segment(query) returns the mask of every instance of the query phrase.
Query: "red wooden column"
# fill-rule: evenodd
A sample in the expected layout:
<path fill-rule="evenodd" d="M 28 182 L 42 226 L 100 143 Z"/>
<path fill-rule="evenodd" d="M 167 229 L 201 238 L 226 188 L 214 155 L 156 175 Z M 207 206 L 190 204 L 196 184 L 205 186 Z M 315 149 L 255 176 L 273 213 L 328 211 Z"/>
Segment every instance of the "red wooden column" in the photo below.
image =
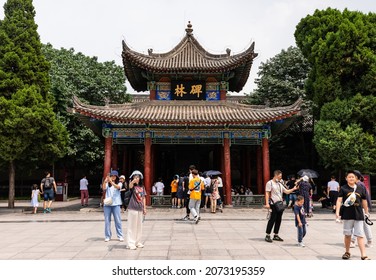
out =
<path fill-rule="evenodd" d="M 112 152 L 111 156 L 112 156 L 111 162 L 111 166 L 113 170 L 118 170 L 118 145 L 114 144 L 112 148 Z"/>
<path fill-rule="evenodd" d="M 257 171 L 257 194 L 263 194 L 263 170 L 262 153 L 261 146 L 257 146 L 256 155 L 257 167 L 256 165 Z"/>
<path fill-rule="evenodd" d="M 149 92 L 150 92 L 149 96 L 149 100 L 156 100 L 156 83 L 153 81 L 149 82 L 148 81 Z"/>
<path fill-rule="evenodd" d="M 106 177 L 109 172 L 110 174 L 111 168 L 111 163 L 112 145 L 112 137 L 108 137 L 106 138 L 105 139 L 105 148 L 104 165 L 103 178 L 105 178 Z"/>
<path fill-rule="evenodd" d="M 228 83 L 223 81 L 222 81 L 220 85 L 220 100 L 226 100 L 227 98 L 227 89 Z"/>
<path fill-rule="evenodd" d="M 269 150 L 269 143 L 267 138 L 263 138 L 262 141 L 262 149 L 263 167 L 263 184 L 265 187 L 266 183 L 270 180 L 270 169 Z"/>
<path fill-rule="evenodd" d="M 151 204 L 151 196 L 150 198 L 152 181 L 151 174 L 151 154 L 152 140 L 149 134 L 147 132 L 145 136 L 145 141 L 144 146 L 145 144 L 145 151 L 144 170 L 144 182 L 147 195 L 146 198 L 146 202 L 149 207 Z"/>
<path fill-rule="evenodd" d="M 225 202 L 228 205 L 232 205 L 231 190 L 231 166 L 230 147 L 230 140 L 228 134 L 226 138 L 226 135 L 223 140 L 224 140 L 223 145 L 224 162 L 225 176 L 224 187 L 224 191 L 226 195 Z"/>

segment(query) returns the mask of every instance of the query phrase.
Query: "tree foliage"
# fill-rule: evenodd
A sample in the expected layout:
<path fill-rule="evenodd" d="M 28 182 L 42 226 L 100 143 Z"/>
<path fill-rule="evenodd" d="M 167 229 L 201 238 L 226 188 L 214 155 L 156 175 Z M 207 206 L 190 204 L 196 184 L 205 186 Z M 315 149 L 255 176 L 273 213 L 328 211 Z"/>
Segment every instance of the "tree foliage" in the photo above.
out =
<path fill-rule="evenodd" d="M 43 52 L 47 58 L 51 65 L 50 73 L 51 81 L 51 89 L 56 101 L 56 108 L 62 121 L 64 122 L 69 132 L 70 139 L 67 156 L 61 161 L 65 167 L 74 167 L 89 168 L 92 173 L 96 167 L 99 171 L 102 167 L 104 150 L 101 141 L 100 136 L 94 134 L 92 130 L 84 125 L 74 114 L 71 113 L 66 109 L 72 106 L 72 97 L 75 95 L 93 105 L 103 105 L 107 102 L 112 103 L 124 103 L 130 100 L 129 96 L 126 92 L 124 70 L 112 61 L 100 63 L 96 57 L 88 57 L 81 53 L 75 53 L 74 49 L 54 49 L 51 44 L 43 45 Z"/>
<path fill-rule="evenodd" d="M 316 113 L 318 115 L 322 106 L 327 102 L 334 101 L 337 97 L 342 99 L 351 97 L 358 93 L 365 95 L 376 94 L 376 14 L 373 13 L 365 14 L 355 11 L 350 11 L 346 9 L 342 12 L 336 9 L 329 8 L 323 11 L 317 10 L 313 15 L 309 15 L 301 20 L 296 28 L 295 35 L 297 45 L 301 50 L 304 56 L 309 62 L 312 67 L 307 83 L 307 94 L 310 99 L 313 100 L 317 108 Z"/>
<path fill-rule="evenodd" d="M 322 107 L 320 120 L 315 128 L 315 133 L 314 142 L 326 166 L 333 166 L 339 169 L 349 169 L 355 167 L 366 172 L 376 172 L 376 97 L 372 96 L 368 96 L 364 97 L 359 94 L 352 98 L 343 100 L 337 99 L 334 101 L 326 104 Z"/>
<path fill-rule="evenodd" d="M 328 121 L 320 120 L 315 127 L 315 132 L 314 141 L 316 148 L 324 163 L 325 167 L 335 167 L 335 169 L 340 170 L 358 169 L 364 172 L 375 172 L 376 160 L 375 156 L 376 152 L 376 143 L 374 135 L 363 131 L 363 129 L 356 123 L 351 124 L 343 128 L 340 122 L 334 121 Z"/>
<path fill-rule="evenodd" d="M 255 81 L 257 87 L 248 99 L 248 103 L 258 105 L 265 105 L 273 107 L 290 105 L 299 99 L 305 99 L 305 84 L 310 68 L 307 61 L 302 54 L 299 48 L 290 46 L 287 50 L 283 50 L 278 54 L 260 65 L 257 79 Z M 278 169 L 283 161 L 284 170 L 292 174 L 301 168 L 301 163 L 310 164 L 313 151 L 311 147 L 311 142 L 312 134 L 305 132 L 310 130 L 305 127 L 305 119 L 308 115 L 304 114 L 304 116 L 294 118 L 288 126 L 283 124 L 272 124 L 272 130 L 273 134 L 270 143 L 271 165 Z M 301 109 L 310 109 L 310 103 L 305 100 Z M 276 134 L 274 128 L 284 126 L 285 129 L 278 128 L 279 132 Z M 293 153 L 295 160 L 290 160 Z"/>
<path fill-rule="evenodd" d="M 64 126 L 59 122 L 53 110 L 53 97 L 49 91 L 49 65 L 41 51 L 41 44 L 34 19 L 35 13 L 31 0 L 8 0 L 4 6 L 4 18 L 0 23 L 0 154 L 0 159 L 9 164 L 9 196 L 8 207 L 14 208 L 15 179 L 16 161 L 31 161 L 36 160 L 53 161 L 64 155 L 68 136 Z"/>
<path fill-rule="evenodd" d="M 295 47 L 289 47 L 287 50 L 283 50 L 278 54 L 260 65 L 258 75 L 259 77 L 255 81 L 257 88 L 249 98 L 248 102 L 257 105 L 265 104 L 274 107 L 278 106 L 289 105 L 296 101 L 299 98 L 305 98 L 305 93 L 304 84 L 309 72 L 309 68 L 307 60 L 303 56 L 300 50 Z"/>
<path fill-rule="evenodd" d="M 320 119 L 315 128 L 314 143 L 325 166 L 339 170 L 347 168 L 357 168 L 366 172 L 376 172 L 375 134 L 376 130 L 375 118 L 376 100 L 374 96 L 376 92 L 376 14 L 372 13 L 366 14 L 359 12 L 350 11 L 346 9 L 342 12 L 330 8 L 323 11 L 316 10 L 313 15 L 309 15 L 301 20 L 296 29 L 295 36 L 297 44 L 309 62 L 312 68 L 307 81 L 307 95 L 315 104 L 315 113 Z"/>

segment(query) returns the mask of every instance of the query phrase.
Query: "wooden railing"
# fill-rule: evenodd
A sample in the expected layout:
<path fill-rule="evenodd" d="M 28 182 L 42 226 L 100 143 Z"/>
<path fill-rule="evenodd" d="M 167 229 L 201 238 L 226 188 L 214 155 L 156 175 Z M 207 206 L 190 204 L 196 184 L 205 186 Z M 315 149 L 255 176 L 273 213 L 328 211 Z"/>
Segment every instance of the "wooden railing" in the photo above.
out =
<path fill-rule="evenodd" d="M 251 207 L 258 206 L 262 207 L 265 201 L 265 196 L 263 195 L 232 195 L 232 201 L 233 207 Z"/>
<path fill-rule="evenodd" d="M 172 202 L 171 195 L 164 195 L 160 196 L 156 195 L 151 195 L 151 206 L 160 207 L 170 207 L 172 206 Z"/>

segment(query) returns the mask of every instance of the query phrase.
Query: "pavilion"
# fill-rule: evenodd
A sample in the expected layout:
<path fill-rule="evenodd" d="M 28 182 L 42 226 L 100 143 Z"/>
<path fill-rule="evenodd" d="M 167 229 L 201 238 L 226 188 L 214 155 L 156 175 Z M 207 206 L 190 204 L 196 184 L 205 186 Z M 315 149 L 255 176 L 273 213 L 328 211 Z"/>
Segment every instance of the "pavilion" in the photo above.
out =
<path fill-rule="evenodd" d="M 248 78 L 253 61 L 257 55 L 254 51 L 254 42 L 243 52 L 232 55 L 228 48 L 224 54 L 212 54 L 204 49 L 194 37 L 192 25 L 188 23 L 185 36 L 172 50 L 166 53 L 154 53 L 152 49 L 148 49 L 148 54 L 143 54 L 130 49 L 124 41 L 122 55 L 125 74 L 134 90 L 139 92 L 148 91 L 148 98 L 135 98 L 132 103 L 97 106 L 86 104 L 75 97 L 73 101 L 73 109 L 87 125 L 105 138 L 104 176 L 112 169 L 119 169 L 122 173 L 129 174 L 135 169 L 139 169 L 144 175 L 144 184 L 149 194 L 153 183 L 159 177 L 165 178 L 168 187 L 173 175 L 188 171 L 188 165 L 195 164 L 200 171 L 212 169 L 221 171 L 224 184 L 225 203 L 231 205 L 231 187 L 236 184 L 252 187 L 254 193 L 264 194 L 264 184 L 270 179 L 269 154 L 269 140 L 276 127 L 287 126 L 291 118 L 300 112 L 300 100 L 289 106 L 271 108 L 264 106 L 246 105 L 228 95 L 228 92 L 241 92 Z"/>

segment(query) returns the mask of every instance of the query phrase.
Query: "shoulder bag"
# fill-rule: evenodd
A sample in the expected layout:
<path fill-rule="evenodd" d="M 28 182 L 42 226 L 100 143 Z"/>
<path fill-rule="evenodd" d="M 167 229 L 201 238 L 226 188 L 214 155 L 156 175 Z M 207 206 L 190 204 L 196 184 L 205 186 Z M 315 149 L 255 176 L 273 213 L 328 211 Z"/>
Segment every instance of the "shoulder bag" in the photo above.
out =
<path fill-rule="evenodd" d="M 284 211 L 286 207 L 284 203 L 283 204 L 282 192 L 283 192 L 279 182 L 278 181 L 278 185 L 280 188 L 281 194 L 280 192 L 281 198 L 281 200 L 276 202 L 273 201 L 273 204 L 277 212 L 282 212 Z M 273 185 L 272 182 L 271 184 Z"/>
<path fill-rule="evenodd" d="M 108 197 L 106 197 L 107 188 L 104 192 L 105 197 L 103 201 L 104 205 L 109 206 L 111 206 L 113 203 L 112 195 Z M 108 191 L 112 194 L 111 190 Z M 107 187 L 108 189 L 108 184 Z"/>
<path fill-rule="evenodd" d="M 133 188 L 129 188 L 124 194 L 123 206 L 124 205 L 126 207 L 128 207 L 129 203 L 133 193 Z"/>

